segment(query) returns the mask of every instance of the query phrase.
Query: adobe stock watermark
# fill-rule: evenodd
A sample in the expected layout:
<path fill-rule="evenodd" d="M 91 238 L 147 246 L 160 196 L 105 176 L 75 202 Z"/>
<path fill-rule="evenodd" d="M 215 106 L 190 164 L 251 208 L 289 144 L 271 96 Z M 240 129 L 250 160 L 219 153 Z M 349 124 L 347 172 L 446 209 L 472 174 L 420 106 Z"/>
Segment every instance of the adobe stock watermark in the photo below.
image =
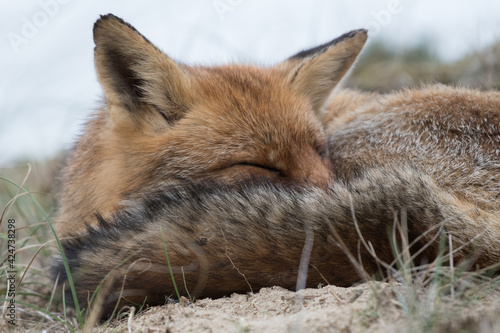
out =
<path fill-rule="evenodd" d="M 39 34 L 39 32 L 49 24 L 50 20 L 59 14 L 62 5 L 68 4 L 71 0 L 39 0 L 38 3 L 40 9 L 34 13 L 31 17 L 21 17 L 22 25 L 19 33 L 13 32 L 12 31 L 7 34 L 10 44 L 15 53 L 18 53 L 21 47 L 27 44 Z"/>
<path fill-rule="evenodd" d="M 399 0 L 390 0 L 387 4 L 386 8 L 377 11 L 373 11 L 370 13 L 373 19 L 367 23 L 366 27 L 370 33 L 370 36 L 376 36 L 380 33 L 383 28 L 388 26 L 392 20 L 393 16 L 400 14 L 404 9 Z"/>
<path fill-rule="evenodd" d="M 222 22 L 227 12 L 231 12 L 237 7 L 243 3 L 243 0 L 217 0 L 213 1 L 213 6 L 219 17 Z"/>

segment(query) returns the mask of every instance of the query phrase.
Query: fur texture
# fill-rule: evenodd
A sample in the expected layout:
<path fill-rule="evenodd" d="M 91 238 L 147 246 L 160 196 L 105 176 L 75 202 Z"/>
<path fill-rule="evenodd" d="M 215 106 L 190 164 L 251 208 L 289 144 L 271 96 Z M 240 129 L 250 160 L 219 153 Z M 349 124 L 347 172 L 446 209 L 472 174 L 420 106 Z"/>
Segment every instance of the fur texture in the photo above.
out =
<path fill-rule="evenodd" d="M 316 116 L 320 111 L 319 107 L 355 60 L 366 39 L 366 31 L 362 30 L 352 32 L 313 52 L 301 53 L 271 68 L 261 68 L 253 66 L 230 65 L 215 67 L 190 67 L 177 63 L 160 51 L 128 24 L 112 15 L 106 15 L 96 22 L 94 29 L 96 71 L 106 99 L 106 107 L 97 112 L 73 151 L 64 174 L 60 209 L 56 227 L 61 236 L 84 230 L 86 224 L 95 225 L 94 213 L 98 212 L 107 217 L 120 207 L 119 201 L 131 196 L 140 197 L 161 183 L 190 179 L 223 178 L 232 181 L 242 175 L 259 175 L 279 182 L 304 183 L 326 187 L 330 179 L 330 166 L 323 129 Z"/>
<path fill-rule="evenodd" d="M 81 303 L 86 305 L 99 288 L 106 314 L 118 304 L 160 304 L 174 294 L 170 268 L 182 295 L 215 297 L 277 285 L 291 289 L 321 283 L 349 285 L 394 266 L 392 248 L 408 244 L 416 264 L 436 259 L 443 237 L 451 237 L 455 264 L 462 263 L 466 268 L 489 267 L 500 262 L 500 93 L 482 92 L 435 85 L 383 96 L 341 89 L 326 103 L 333 89 L 351 67 L 367 38 L 364 30 L 353 31 L 323 45 L 299 53 L 270 68 L 239 65 L 212 67 L 190 67 L 173 61 L 121 19 L 108 14 L 96 22 L 94 29 L 96 70 L 106 98 L 106 106 L 97 112 L 74 148 L 64 173 L 57 227 Z M 59 258 L 53 272 L 64 282 L 67 274 Z M 300 270 L 306 284 L 296 282 Z M 312 253 L 303 257 L 304 249 Z"/>
<path fill-rule="evenodd" d="M 440 235 L 451 234 L 455 250 L 461 248 L 455 255 L 455 265 L 470 259 L 469 265 L 484 267 L 500 260 L 500 232 L 490 226 L 498 221 L 462 206 L 454 197 L 436 186 L 430 177 L 411 167 L 365 170 L 362 176 L 347 183 L 337 182 L 325 192 L 321 189 L 294 189 L 260 180 L 251 180 L 235 185 L 207 182 L 170 186 L 139 201 L 130 202 L 108 222 L 102 221 L 99 227 L 89 229 L 87 234 L 67 241 L 64 247 L 75 280 L 80 302 L 85 304 L 100 284 L 110 280 L 111 287 L 106 292 L 104 309 L 107 314 L 123 296 L 122 304 L 133 303 L 163 304 L 168 296 L 175 296 L 163 245 L 165 245 L 175 279 L 182 295 L 199 297 L 219 297 L 236 292 L 247 292 L 267 286 L 278 285 L 290 289 L 295 288 L 302 250 L 308 240 L 312 246 L 306 285 L 312 287 L 325 283 L 347 286 L 364 278 L 363 271 L 370 275 L 378 272 L 379 260 L 388 263 L 393 261 L 390 242 L 391 237 L 398 239 L 400 249 L 403 240 L 399 237 L 403 223 L 407 224 L 408 243 L 414 243 L 410 248 L 417 264 L 432 261 L 438 254 Z M 64 275 L 63 265 L 60 261 L 55 268 Z M 365 242 L 373 247 L 373 254 L 365 246 Z M 307 230 L 314 236 L 306 241 Z M 183 283 L 185 277 L 187 290 Z"/>

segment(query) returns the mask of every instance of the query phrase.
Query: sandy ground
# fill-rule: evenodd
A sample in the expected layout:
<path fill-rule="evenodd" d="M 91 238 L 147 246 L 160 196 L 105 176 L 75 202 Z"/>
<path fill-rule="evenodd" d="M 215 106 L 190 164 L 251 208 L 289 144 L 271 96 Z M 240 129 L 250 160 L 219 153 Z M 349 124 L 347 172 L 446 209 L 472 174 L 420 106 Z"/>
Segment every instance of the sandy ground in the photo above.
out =
<path fill-rule="evenodd" d="M 448 296 L 435 297 L 432 289 L 425 288 L 412 295 L 417 297 L 419 301 L 413 301 L 409 291 L 416 290 L 412 287 L 408 288 L 399 283 L 370 282 L 353 287 L 347 288 L 328 286 L 294 292 L 279 287 L 265 288 L 254 294 L 237 294 L 221 299 L 202 299 L 191 303 L 186 299 L 180 302 L 150 308 L 138 314 L 126 316 L 107 325 L 101 325 L 85 331 L 96 333 L 135 332 L 161 332 L 165 333 L 188 332 L 240 332 L 244 333 L 257 332 L 343 332 L 347 333 L 364 332 L 469 332 L 492 333 L 500 332 L 500 299 L 498 285 L 491 290 L 475 296 L 454 299 Z M 71 330 L 50 318 L 42 321 L 39 315 L 23 313 L 15 332 L 67 332 Z M 0 325 L 0 332 L 8 331 L 5 326 Z"/>
<path fill-rule="evenodd" d="M 164 306 L 152 308 L 145 312 L 136 316 L 129 322 L 125 321 L 114 327 L 110 327 L 103 332 L 121 331 L 130 327 L 132 331 L 151 332 L 293 332 L 363 332 L 370 326 L 370 331 L 385 327 L 385 321 L 393 322 L 397 317 L 397 311 L 393 311 L 396 315 L 385 318 L 378 318 L 376 325 L 372 325 L 370 311 L 377 301 L 374 297 L 374 293 L 391 293 L 399 286 L 383 283 L 372 283 L 349 288 L 344 288 L 329 286 L 317 289 L 307 289 L 297 293 L 278 287 L 260 289 L 258 293 L 251 295 L 234 294 L 230 297 L 216 300 L 205 299 L 199 300 L 191 304 L 168 304 Z M 388 310 L 396 306 L 386 304 Z"/>
<path fill-rule="evenodd" d="M 205 299 L 196 301 L 192 304 L 168 304 L 164 306 L 152 308 L 140 314 L 104 329 L 99 327 L 96 332 L 266 332 L 274 333 L 281 332 L 427 332 L 429 327 L 438 332 L 500 332 L 500 305 L 498 296 L 479 302 L 449 306 L 442 299 L 438 301 L 430 299 L 430 304 L 421 304 L 414 309 L 408 306 L 405 289 L 401 284 L 370 282 L 355 287 L 345 288 L 331 286 L 315 289 L 307 289 L 296 293 L 279 287 L 265 288 L 253 295 L 245 295 L 235 294 L 230 297 L 216 300 Z"/>

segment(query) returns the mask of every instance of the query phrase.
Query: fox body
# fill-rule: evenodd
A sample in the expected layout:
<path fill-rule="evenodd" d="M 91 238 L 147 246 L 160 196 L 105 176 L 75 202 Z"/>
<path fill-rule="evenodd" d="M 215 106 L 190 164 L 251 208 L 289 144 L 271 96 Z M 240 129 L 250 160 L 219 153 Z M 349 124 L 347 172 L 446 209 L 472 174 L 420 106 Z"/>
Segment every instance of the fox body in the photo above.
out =
<path fill-rule="evenodd" d="M 301 52 L 270 68 L 236 65 L 213 67 L 189 67 L 172 61 L 123 20 L 107 14 L 94 25 L 96 70 L 106 98 L 106 107 L 96 113 L 74 149 L 64 174 L 61 205 L 56 225 L 80 301 L 86 304 L 98 288 L 104 313 L 109 313 L 116 304 L 137 303 L 160 304 L 174 294 L 173 280 L 186 282 L 180 293 L 197 297 L 216 297 L 276 285 L 293 288 L 329 283 L 346 286 L 377 273 L 382 265 L 394 265 L 392 247 L 407 247 L 415 261 L 429 262 L 438 255 L 442 238 L 448 235 L 456 263 L 483 268 L 500 262 L 500 94 L 453 88 L 437 85 L 385 95 L 343 90 L 330 94 L 352 65 L 366 41 L 366 30 L 356 30 L 315 48 Z M 64 264 L 58 259 L 53 271 L 66 279 Z"/>

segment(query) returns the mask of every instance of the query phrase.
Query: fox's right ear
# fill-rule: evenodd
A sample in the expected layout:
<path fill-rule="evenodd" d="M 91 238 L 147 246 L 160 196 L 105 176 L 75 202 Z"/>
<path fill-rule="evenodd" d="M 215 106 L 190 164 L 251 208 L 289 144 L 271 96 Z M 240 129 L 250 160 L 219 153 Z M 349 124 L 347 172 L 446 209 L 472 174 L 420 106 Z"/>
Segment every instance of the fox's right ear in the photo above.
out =
<path fill-rule="evenodd" d="M 331 92 L 351 67 L 365 44 L 367 37 L 367 31 L 363 29 L 359 29 L 345 34 L 329 42 L 311 49 L 300 52 L 275 66 L 275 68 L 284 74 L 289 84 L 295 91 L 309 99 L 315 112 L 319 111 L 327 99 Z"/>
<path fill-rule="evenodd" d="M 118 105 L 138 116 L 142 106 L 150 106 L 159 113 L 170 123 L 175 121 L 182 117 L 192 101 L 190 91 L 190 78 L 186 70 L 158 49 L 130 25 L 111 13 L 100 18 L 94 25 L 93 33 L 95 45 L 95 65 L 98 79 L 103 89 L 108 106 L 113 105 Z"/>

